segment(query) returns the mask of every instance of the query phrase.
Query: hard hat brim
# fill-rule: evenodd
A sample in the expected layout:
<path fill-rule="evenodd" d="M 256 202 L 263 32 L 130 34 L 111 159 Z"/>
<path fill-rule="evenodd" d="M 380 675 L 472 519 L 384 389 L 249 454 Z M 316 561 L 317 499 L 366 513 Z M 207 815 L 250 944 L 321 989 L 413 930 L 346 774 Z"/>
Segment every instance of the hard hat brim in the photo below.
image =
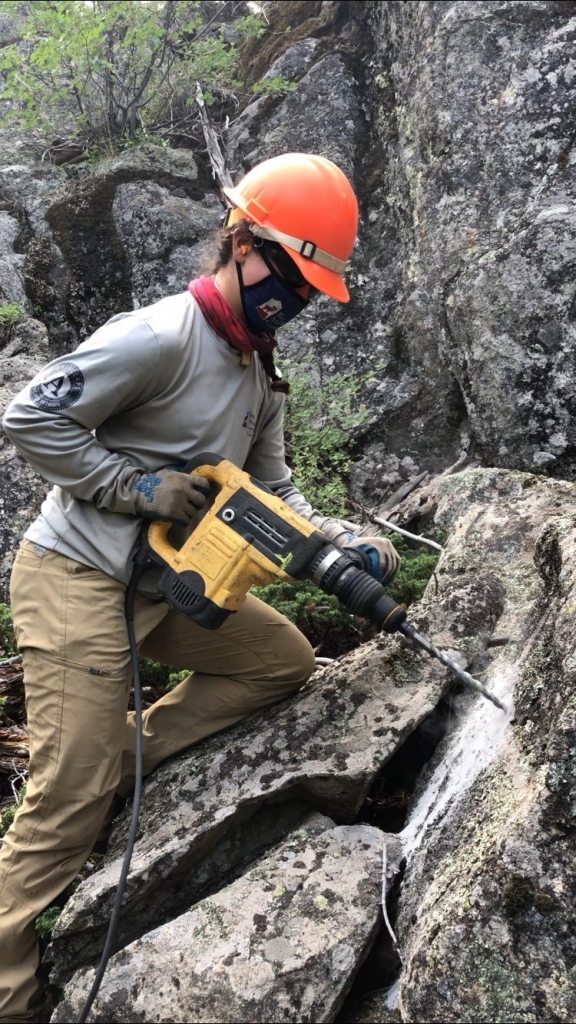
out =
<path fill-rule="evenodd" d="M 321 292 L 338 301 L 345 303 L 350 302 L 350 294 L 342 276 L 338 273 L 321 266 L 310 259 L 303 256 L 288 246 L 283 246 L 300 270 L 307 281 Z"/>

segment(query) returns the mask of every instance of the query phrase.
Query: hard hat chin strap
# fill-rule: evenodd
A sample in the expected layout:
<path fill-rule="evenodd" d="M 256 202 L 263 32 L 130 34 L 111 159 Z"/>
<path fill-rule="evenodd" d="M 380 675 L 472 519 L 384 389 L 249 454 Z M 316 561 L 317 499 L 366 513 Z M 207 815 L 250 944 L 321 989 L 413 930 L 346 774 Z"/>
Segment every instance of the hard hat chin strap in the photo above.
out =
<path fill-rule="evenodd" d="M 300 239 L 273 228 L 261 226 L 255 223 L 251 223 L 249 228 L 252 234 L 260 238 L 278 242 L 289 247 L 302 256 L 330 270 L 341 274 L 345 272 L 347 265 L 347 261 L 340 259 L 317 247 L 313 242 Z"/>

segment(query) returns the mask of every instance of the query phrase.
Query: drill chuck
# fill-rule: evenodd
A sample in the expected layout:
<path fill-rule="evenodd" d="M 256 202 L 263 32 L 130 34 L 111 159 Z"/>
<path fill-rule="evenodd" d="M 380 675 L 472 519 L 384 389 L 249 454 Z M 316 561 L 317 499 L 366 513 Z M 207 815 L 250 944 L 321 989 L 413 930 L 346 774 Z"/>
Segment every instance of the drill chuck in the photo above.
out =
<path fill-rule="evenodd" d="M 355 563 L 361 559 L 361 553 L 349 548 L 344 552 L 331 545 L 324 545 L 315 558 L 309 574 L 315 583 L 327 593 L 336 595 L 347 610 L 372 622 L 380 629 L 388 633 L 400 632 L 415 645 L 439 660 L 459 677 L 468 688 L 480 693 L 502 710 L 507 710 L 504 704 L 482 684 L 459 666 L 444 652 L 440 650 L 424 637 L 408 622 L 405 608 L 394 601 L 377 581 Z"/>
<path fill-rule="evenodd" d="M 378 628 L 390 633 L 397 631 L 406 618 L 406 611 L 387 594 L 382 585 L 363 569 L 354 564 L 356 557 L 361 561 L 361 554 L 349 549 L 345 552 L 328 544 L 321 550 L 310 568 L 309 574 L 314 583 L 327 593 L 335 595 L 348 611 L 373 622 Z"/>

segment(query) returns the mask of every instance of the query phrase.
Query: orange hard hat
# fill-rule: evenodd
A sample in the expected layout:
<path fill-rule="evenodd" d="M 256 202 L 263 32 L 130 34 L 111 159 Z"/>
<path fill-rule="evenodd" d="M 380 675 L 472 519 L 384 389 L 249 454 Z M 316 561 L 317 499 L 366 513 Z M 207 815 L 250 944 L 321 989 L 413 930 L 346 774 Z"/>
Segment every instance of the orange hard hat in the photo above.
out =
<path fill-rule="evenodd" d="M 272 158 L 257 165 L 245 175 L 235 188 L 225 187 L 223 191 L 227 198 L 251 223 L 251 232 L 258 237 L 279 242 L 297 265 L 307 281 L 314 287 L 335 299 L 346 302 L 350 297 L 342 276 L 356 240 L 358 221 L 358 203 L 351 185 L 344 173 L 328 159 L 312 154 L 290 153 Z"/>

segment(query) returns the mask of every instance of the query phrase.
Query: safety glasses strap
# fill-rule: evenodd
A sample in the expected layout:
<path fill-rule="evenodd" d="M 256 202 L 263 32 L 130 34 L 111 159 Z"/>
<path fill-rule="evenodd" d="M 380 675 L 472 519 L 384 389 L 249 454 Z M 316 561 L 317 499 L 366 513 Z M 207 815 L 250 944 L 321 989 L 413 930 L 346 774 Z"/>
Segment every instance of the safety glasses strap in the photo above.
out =
<path fill-rule="evenodd" d="M 288 246 L 304 257 L 328 269 L 342 274 L 346 269 L 348 263 L 317 247 L 313 242 L 300 239 L 270 227 L 265 227 L 252 223 L 249 230 L 259 238 L 275 241 Z"/>

